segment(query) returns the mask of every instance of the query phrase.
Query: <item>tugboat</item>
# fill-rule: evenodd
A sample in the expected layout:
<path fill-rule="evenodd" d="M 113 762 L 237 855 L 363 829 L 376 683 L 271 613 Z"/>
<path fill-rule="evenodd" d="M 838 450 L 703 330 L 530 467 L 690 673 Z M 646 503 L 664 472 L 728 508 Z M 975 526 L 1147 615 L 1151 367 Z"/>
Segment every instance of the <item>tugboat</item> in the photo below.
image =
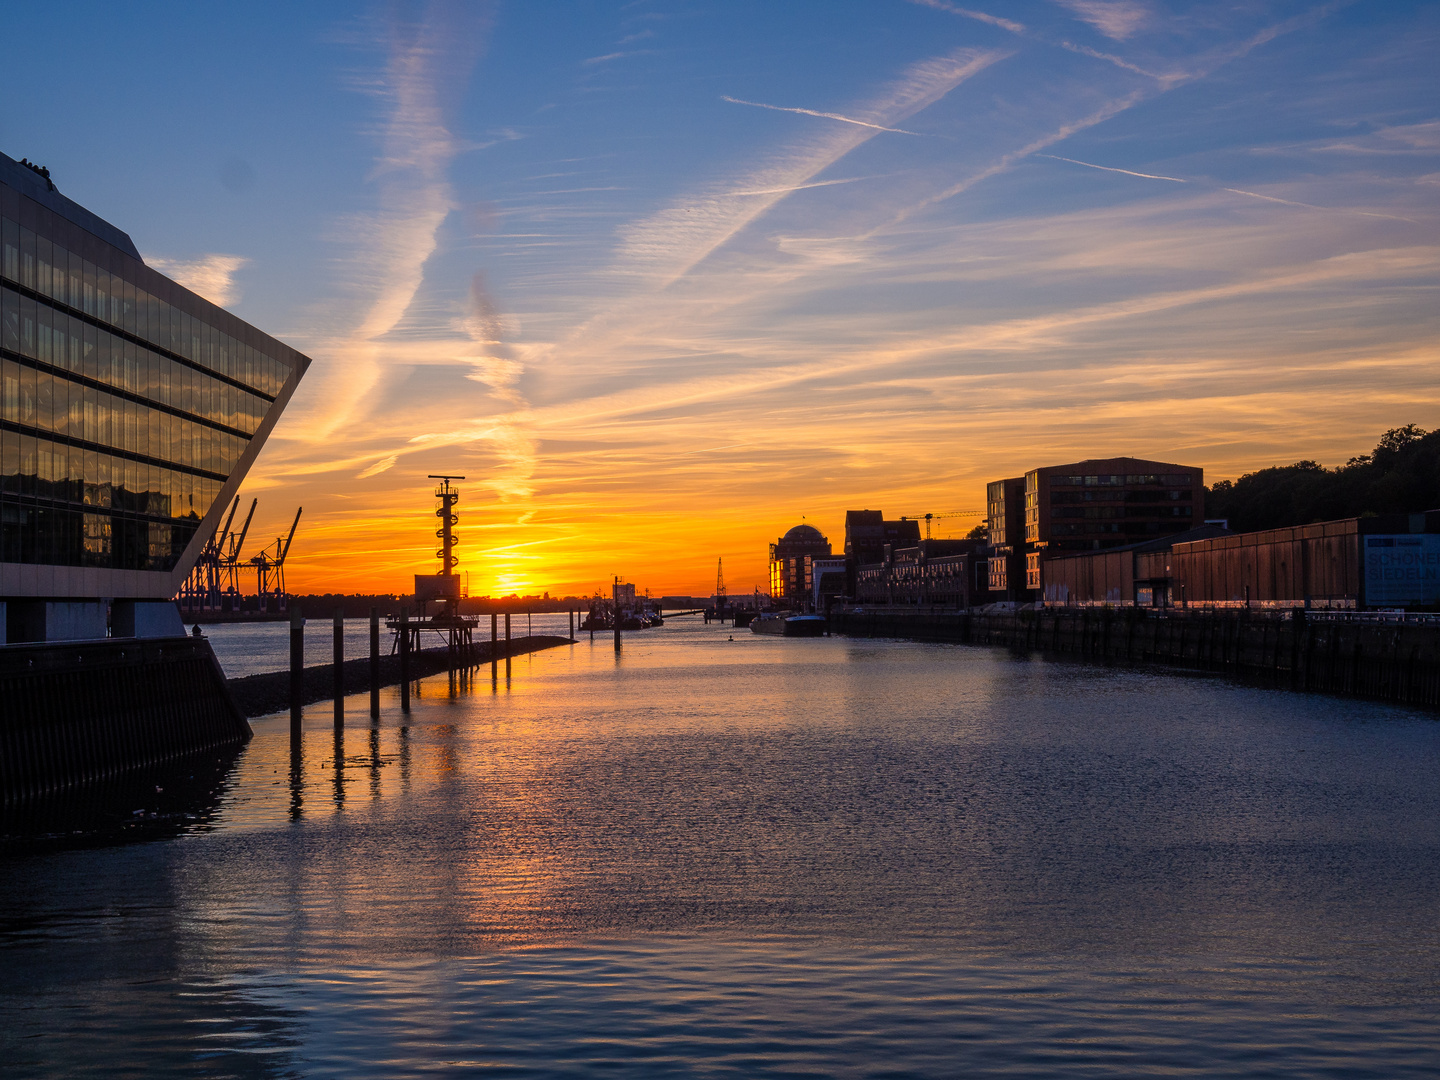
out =
<path fill-rule="evenodd" d="M 818 637 L 824 634 L 826 627 L 826 619 L 819 615 L 792 614 L 784 612 L 768 612 L 757 614 L 749 624 L 753 633 L 793 637 Z"/>

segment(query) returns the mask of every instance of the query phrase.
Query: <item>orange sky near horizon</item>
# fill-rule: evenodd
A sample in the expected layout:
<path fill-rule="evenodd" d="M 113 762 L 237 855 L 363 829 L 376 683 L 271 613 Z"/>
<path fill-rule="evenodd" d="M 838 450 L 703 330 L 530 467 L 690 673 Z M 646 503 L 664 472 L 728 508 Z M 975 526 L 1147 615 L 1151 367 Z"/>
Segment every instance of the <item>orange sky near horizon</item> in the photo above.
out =
<path fill-rule="evenodd" d="M 767 545 L 803 518 L 842 548 L 844 511 L 871 507 L 891 517 L 981 509 L 986 481 L 1081 459 L 1129 455 L 1202 467 L 1208 482 L 1306 458 L 1337 466 L 1405 423 L 1440 427 L 1440 81 L 1434 61 L 1440 17 L 1436 6 L 1197 1 L 1174 11 L 1148 0 L 1002 0 L 983 11 L 937 3 L 745 9 L 591 4 L 562 21 L 533 5 L 434 3 L 332 24 L 334 13 L 304 11 L 303 63 L 236 68 L 245 91 L 205 90 L 235 124 L 192 123 L 186 95 L 166 94 L 167 124 L 146 125 L 129 204 L 115 194 L 117 171 L 76 160 L 57 172 L 81 203 L 114 217 L 165 270 L 315 360 L 241 491 L 261 499 L 246 557 L 303 515 L 287 569 L 293 592 L 409 592 L 412 575 L 437 570 L 432 473 L 462 474 L 458 554 L 472 594 L 591 594 L 617 575 L 654 594 L 710 594 L 719 557 L 732 594 L 765 586 Z M 95 110 L 32 94 L 38 147 L 49 124 L 84 145 Z M 251 142 L 174 146 L 168 132 L 214 130 Z M 940 521 L 935 535 L 964 535 L 979 517 Z M 192 170 L 201 158 L 225 164 L 208 180 Z M 276 83 L 286 106 L 257 109 Z M 155 198 L 167 161 L 180 173 Z"/>

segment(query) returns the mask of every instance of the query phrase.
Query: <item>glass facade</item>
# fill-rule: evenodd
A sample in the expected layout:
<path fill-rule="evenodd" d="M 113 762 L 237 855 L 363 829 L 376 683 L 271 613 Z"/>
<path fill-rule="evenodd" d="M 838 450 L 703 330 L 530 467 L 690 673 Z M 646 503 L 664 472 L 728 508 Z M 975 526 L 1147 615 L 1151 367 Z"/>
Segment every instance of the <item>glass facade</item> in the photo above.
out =
<path fill-rule="evenodd" d="M 155 571 L 172 571 L 279 394 L 298 355 L 169 281 L 124 251 L 17 193 L 0 186 L 0 435 L 0 562 Z"/>

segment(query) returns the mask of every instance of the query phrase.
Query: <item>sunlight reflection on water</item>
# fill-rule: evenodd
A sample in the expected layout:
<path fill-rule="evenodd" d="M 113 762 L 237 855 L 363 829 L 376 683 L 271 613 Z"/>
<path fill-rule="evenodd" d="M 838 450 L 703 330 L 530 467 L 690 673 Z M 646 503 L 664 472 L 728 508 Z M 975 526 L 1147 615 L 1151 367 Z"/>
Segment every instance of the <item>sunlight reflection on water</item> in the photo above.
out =
<path fill-rule="evenodd" d="M 362 696 L 349 701 L 350 727 L 336 740 L 326 704 L 309 709 L 301 761 L 292 763 L 285 716 L 260 720 L 205 829 L 171 840 L 13 857 L 0 887 L 6 1018 L 0 1049 L 16 1074 L 404 1075 L 490 1065 L 520 1074 L 797 1075 L 1432 1074 L 1440 965 L 1439 728 L 1429 716 L 1391 707 L 1237 687 L 1208 679 L 1050 663 L 997 650 L 844 639 L 783 640 L 679 621 L 629 638 L 619 659 L 605 637 L 517 659 L 509 684 L 483 669 L 470 689 L 427 679 L 403 725 L 393 688 L 373 729 Z"/>

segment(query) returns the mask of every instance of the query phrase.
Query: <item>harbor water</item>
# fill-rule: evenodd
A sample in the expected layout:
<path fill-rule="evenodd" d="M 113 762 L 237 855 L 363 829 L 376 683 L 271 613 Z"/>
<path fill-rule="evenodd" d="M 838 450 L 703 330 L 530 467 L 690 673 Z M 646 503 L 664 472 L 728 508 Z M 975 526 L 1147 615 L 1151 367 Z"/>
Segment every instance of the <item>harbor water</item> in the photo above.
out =
<path fill-rule="evenodd" d="M 327 704 L 309 708 L 300 753 L 292 757 L 287 716 L 255 721 L 256 736 L 186 811 L 162 792 L 132 808 L 137 828 L 11 844 L 0 864 L 0 1056 L 6 1076 L 385 1077 L 489 1072 L 509 1076 L 1435 1076 L 1440 1066 L 1440 732 L 1434 714 L 1371 703 L 1232 685 L 1218 678 L 1055 662 L 998 649 L 871 640 L 767 638 L 689 618 L 627 637 L 618 657 L 607 634 L 515 660 L 510 681 L 426 679 L 404 717 L 392 688 L 373 727 L 363 697 L 349 702 L 350 726 L 336 738 Z"/>

